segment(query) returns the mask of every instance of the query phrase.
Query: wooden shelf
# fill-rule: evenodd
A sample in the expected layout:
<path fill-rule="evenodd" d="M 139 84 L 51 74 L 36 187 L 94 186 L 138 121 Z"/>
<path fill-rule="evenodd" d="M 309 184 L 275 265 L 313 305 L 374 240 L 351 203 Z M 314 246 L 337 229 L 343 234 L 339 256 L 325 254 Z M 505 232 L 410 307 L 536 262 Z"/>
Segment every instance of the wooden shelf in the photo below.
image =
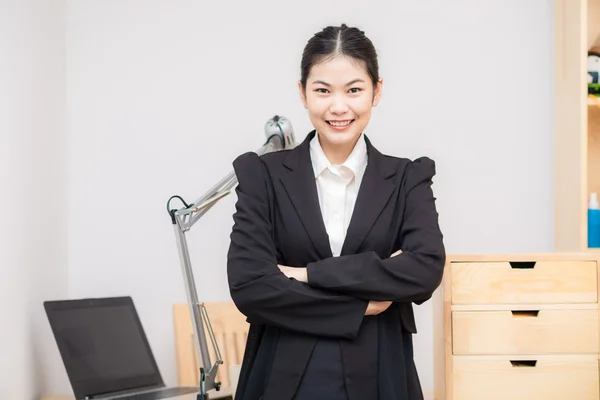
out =
<path fill-rule="evenodd" d="M 590 48 L 600 46 L 600 0 L 555 0 L 555 174 L 555 251 L 589 251 L 596 252 L 600 249 L 588 249 L 587 244 L 587 204 L 590 193 L 595 192 L 600 193 L 600 97 L 587 96 L 587 53 Z"/>
<path fill-rule="evenodd" d="M 587 105 L 590 107 L 600 107 L 600 96 L 588 95 L 587 101 Z"/>

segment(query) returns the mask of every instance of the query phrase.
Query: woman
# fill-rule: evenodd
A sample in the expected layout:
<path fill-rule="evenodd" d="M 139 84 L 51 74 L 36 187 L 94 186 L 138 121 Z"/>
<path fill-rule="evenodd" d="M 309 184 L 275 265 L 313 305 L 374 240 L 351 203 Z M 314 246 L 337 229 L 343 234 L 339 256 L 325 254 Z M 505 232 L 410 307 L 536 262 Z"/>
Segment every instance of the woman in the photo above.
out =
<path fill-rule="evenodd" d="M 228 257 L 228 277 L 232 299 L 251 324 L 236 396 L 237 400 L 414 400 L 423 397 L 413 358 L 412 334 L 416 332 L 412 304 L 428 300 L 441 281 L 446 253 L 431 186 L 435 170 L 434 161 L 424 157 L 413 161 L 381 154 L 364 134 L 372 109 L 381 100 L 382 80 L 379 76 L 376 50 L 361 30 L 344 26 L 326 28 L 310 39 L 304 50 L 301 65 L 300 95 L 314 129 L 296 148 L 259 156 L 251 152 L 241 155 L 233 163 L 238 180 L 236 209 Z"/>

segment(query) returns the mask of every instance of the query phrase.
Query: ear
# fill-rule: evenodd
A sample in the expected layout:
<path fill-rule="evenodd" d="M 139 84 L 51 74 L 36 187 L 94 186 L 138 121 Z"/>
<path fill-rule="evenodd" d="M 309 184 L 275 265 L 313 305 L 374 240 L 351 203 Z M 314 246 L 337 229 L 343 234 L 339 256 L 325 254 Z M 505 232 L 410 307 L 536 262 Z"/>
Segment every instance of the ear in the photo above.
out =
<path fill-rule="evenodd" d="M 301 81 L 298 81 L 298 87 L 301 100 L 305 108 L 309 108 L 307 106 L 306 94 L 304 89 L 303 89 Z"/>
<path fill-rule="evenodd" d="M 379 103 L 381 99 L 382 95 L 383 78 L 379 78 L 376 86 L 375 86 L 373 98 L 373 107 L 376 107 Z"/>

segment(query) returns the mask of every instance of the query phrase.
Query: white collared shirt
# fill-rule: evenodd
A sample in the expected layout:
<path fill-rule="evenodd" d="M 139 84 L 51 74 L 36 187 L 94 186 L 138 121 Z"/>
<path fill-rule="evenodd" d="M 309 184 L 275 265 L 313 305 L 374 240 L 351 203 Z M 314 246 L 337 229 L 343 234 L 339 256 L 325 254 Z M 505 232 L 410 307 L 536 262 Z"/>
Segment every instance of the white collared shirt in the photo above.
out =
<path fill-rule="evenodd" d="M 310 142 L 310 155 L 315 176 L 321 212 L 328 235 L 333 256 L 339 256 L 341 252 L 360 186 L 368 160 L 366 144 L 363 133 L 359 138 L 352 152 L 343 164 L 337 165 L 331 164 L 325 155 L 318 139 L 317 133 Z"/>

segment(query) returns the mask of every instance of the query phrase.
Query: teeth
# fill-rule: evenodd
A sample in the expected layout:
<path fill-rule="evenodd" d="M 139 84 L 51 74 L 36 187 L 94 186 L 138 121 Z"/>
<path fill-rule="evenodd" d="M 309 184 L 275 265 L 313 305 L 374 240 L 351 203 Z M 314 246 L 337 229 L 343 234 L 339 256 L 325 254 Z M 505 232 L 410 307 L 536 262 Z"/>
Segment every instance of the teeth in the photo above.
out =
<path fill-rule="evenodd" d="M 340 127 L 348 125 L 353 121 L 337 122 L 333 121 L 329 121 L 329 124 L 333 126 Z"/>

